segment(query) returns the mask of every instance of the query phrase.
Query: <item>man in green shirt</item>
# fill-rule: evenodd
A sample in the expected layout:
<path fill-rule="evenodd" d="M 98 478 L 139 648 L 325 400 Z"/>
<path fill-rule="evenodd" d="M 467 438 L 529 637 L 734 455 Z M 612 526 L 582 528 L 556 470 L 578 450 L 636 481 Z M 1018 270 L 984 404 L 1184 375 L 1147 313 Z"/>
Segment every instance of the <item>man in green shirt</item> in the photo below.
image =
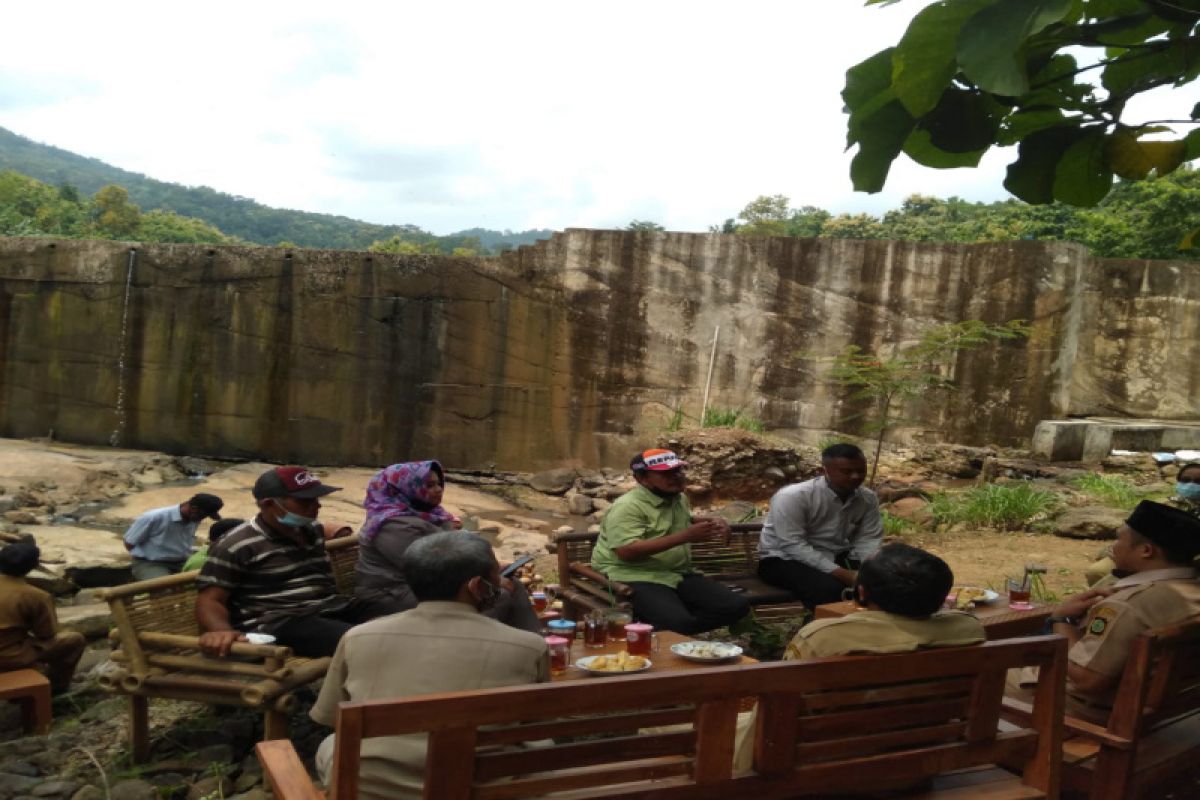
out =
<path fill-rule="evenodd" d="M 750 611 L 747 600 L 721 584 L 692 571 L 689 543 L 729 537 L 729 524 L 718 518 L 693 518 L 684 492 L 686 463 L 669 450 L 649 449 L 632 458 L 631 469 L 639 486 L 619 498 L 606 513 L 592 559 L 592 568 L 632 587 L 634 616 L 658 629 L 693 634 L 728 625 L 744 617 Z"/>

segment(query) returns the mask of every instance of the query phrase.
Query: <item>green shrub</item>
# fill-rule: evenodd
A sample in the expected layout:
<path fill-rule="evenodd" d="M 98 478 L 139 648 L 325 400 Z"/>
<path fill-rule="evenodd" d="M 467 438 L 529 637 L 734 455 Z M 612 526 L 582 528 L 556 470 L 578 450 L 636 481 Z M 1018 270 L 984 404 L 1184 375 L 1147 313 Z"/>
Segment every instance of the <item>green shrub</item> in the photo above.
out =
<path fill-rule="evenodd" d="M 1088 474 L 1071 481 L 1072 486 L 1087 494 L 1100 500 L 1107 505 L 1123 509 L 1131 509 L 1136 505 L 1140 498 L 1135 486 L 1121 477 L 1098 474 Z"/>
<path fill-rule="evenodd" d="M 1057 497 L 1051 492 L 1035 489 L 1027 483 L 1012 485 L 986 484 L 957 494 L 939 493 L 932 498 L 929 508 L 935 522 L 940 525 L 951 525 L 961 523 L 1004 530 L 1019 530 L 1055 508 L 1058 502 Z"/>
<path fill-rule="evenodd" d="M 915 532 L 919 527 L 915 522 L 892 514 L 886 510 L 882 510 L 881 514 L 883 526 L 883 532 L 885 536 L 894 537 L 905 538 Z"/>
<path fill-rule="evenodd" d="M 749 415 L 744 414 L 740 409 L 724 409 L 711 407 L 705 410 L 701 426 L 706 428 L 719 427 L 735 427 L 755 433 L 762 433 L 764 429 L 763 422 Z"/>
<path fill-rule="evenodd" d="M 684 413 L 682 407 L 679 407 L 674 410 L 670 419 L 667 424 L 666 431 L 669 432 L 677 432 L 682 430 L 684 419 Z"/>

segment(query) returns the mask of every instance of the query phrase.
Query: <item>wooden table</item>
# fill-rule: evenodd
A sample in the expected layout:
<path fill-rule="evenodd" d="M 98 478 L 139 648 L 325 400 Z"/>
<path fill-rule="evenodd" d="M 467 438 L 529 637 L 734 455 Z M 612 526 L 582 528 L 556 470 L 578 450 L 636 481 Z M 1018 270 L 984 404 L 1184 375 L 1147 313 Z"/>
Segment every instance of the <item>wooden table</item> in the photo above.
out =
<path fill-rule="evenodd" d="M 1022 611 L 1012 610 L 1004 601 L 998 600 L 994 603 L 976 606 L 970 613 L 977 617 L 983 625 L 988 639 L 995 640 L 1035 635 L 1041 631 L 1047 618 L 1053 609 L 1051 605 L 1034 603 L 1034 609 Z M 815 610 L 815 619 L 837 618 L 863 609 L 852 601 L 842 601 L 818 606 Z"/>
<path fill-rule="evenodd" d="M 743 665 L 757 663 L 756 659 L 743 655 L 736 659 L 709 663 L 690 661 L 671 652 L 671 646 L 679 642 L 692 641 L 692 637 L 669 631 L 656 632 L 659 650 L 650 654 L 651 666 L 649 670 L 643 672 L 623 674 L 649 674 L 691 670 L 715 666 Z M 572 664 L 585 656 L 615 654 L 625 649 L 625 641 L 610 639 L 604 648 L 588 648 L 583 645 L 582 639 L 577 639 L 572 647 L 570 660 Z M 564 681 L 592 677 L 584 670 L 570 665 L 564 673 L 552 676 L 552 681 Z M 604 676 L 598 676 L 602 681 Z"/>

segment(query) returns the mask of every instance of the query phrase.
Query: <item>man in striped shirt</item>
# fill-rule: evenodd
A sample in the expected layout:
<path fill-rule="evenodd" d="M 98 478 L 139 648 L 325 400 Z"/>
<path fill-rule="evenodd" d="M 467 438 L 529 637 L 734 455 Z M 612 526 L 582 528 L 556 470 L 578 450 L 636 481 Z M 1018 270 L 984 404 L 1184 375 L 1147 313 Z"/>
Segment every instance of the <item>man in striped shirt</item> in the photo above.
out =
<path fill-rule="evenodd" d="M 252 491 L 259 507 L 258 516 L 221 538 L 211 549 L 197 582 L 196 615 L 202 631 L 199 644 L 207 654 L 226 655 L 234 641 L 245 641 L 247 631 L 272 634 L 279 645 L 291 647 L 297 655 L 309 657 L 332 656 L 342 635 L 355 624 L 366 620 L 360 603 L 337 593 L 333 573 L 325 555 L 323 535 L 315 528 L 321 498 L 341 488 L 325 485 L 304 466 L 284 466 L 268 470 L 258 478 Z"/>

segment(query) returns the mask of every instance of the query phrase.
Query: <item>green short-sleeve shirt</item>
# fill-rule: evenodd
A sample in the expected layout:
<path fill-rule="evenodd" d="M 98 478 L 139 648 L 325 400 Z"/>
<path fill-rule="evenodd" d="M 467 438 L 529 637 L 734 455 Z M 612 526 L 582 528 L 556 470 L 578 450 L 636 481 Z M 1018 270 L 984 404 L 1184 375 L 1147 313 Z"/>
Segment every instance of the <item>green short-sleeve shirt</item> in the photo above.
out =
<path fill-rule="evenodd" d="M 681 494 L 671 498 L 660 497 L 641 485 L 617 499 L 605 514 L 598 539 L 593 551 L 591 564 L 593 568 L 606 574 L 610 579 L 623 582 L 635 581 L 656 583 L 675 588 L 685 574 L 691 571 L 690 545 L 677 546 L 635 562 L 622 561 L 615 553 L 616 549 L 640 540 L 658 538 L 681 530 L 693 524 L 687 498 Z"/>

